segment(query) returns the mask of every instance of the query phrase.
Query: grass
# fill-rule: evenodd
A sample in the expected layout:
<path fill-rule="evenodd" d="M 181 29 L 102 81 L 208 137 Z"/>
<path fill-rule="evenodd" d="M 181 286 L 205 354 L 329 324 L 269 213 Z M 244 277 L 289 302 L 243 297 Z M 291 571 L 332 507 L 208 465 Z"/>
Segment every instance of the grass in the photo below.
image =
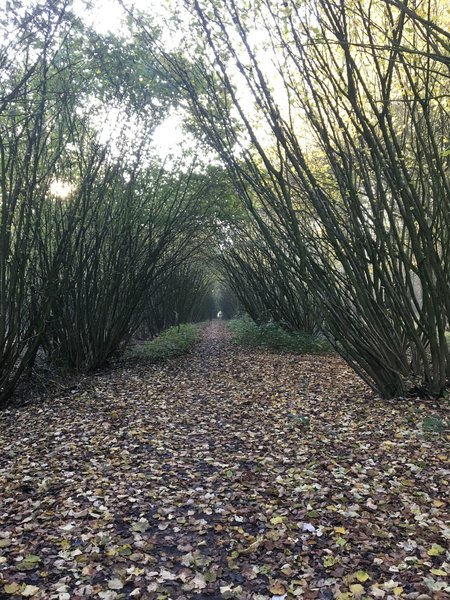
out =
<path fill-rule="evenodd" d="M 278 325 L 274 323 L 269 323 L 261 325 L 257 324 L 248 317 L 236 319 L 228 321 L 228 326 L 232 333 L 234 342 L 243 346 L 260 347 L 276 351 L 296 353 L 300 354 L 309 353 L 315 353 L 319 354 L 331 352 L 332 349 L 328 341 L 320 337 L 298 332 L 288 332 Z"/>
<path fill-rule="evenodd" d="M 154 339 L 137 344 L 129 348 L 124 355 L 124 359 L 150 359 L 155 361 L 166 360 L 189 353 L 192 348 L 199 339 L 201 328 L 201 324 L 182 324 L 179 326 L 175 326 L 168 329 L 163 332 Z"/>

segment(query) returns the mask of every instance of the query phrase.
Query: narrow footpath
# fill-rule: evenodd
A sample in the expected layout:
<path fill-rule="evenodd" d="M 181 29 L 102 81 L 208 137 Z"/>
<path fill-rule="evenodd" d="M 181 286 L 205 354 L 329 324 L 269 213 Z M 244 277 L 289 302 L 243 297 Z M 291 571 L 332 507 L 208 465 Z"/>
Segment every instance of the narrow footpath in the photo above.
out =
<path fill-rule="evenodd" d="M 422 415 L 438 410 L 413 401 L 380 401 L 336 356 L 293 356 L 234 347 L 224 323 L 215 321 L 204 330 L 202 340 L 190 355 L 161 364 L 130 365 L 90 377 L 87 384 L 56 399 L 44 398 L 34 405 L 12 408 L 0 414 L 0 597 L 69 600 L 78 598 L 172 600 L 236 598 L 246 600 L 404 598 L 419 600 L 450 598 L 449 576 L 449 440 L 445 435 L 425 434 L 421 427 Z"/>

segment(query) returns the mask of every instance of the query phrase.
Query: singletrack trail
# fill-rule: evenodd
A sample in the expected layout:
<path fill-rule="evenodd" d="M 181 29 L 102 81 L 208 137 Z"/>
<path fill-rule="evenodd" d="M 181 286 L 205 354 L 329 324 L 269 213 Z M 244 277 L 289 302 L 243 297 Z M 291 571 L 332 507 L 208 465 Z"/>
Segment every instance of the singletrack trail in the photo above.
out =
<path fill-rule="evenodd" d="M 337 356 L 298 356 L 238 348 L 231 343 L 225 322 L 215 321 L 204 329 L 202 339 L 190 355 L 164 363 L 128 365 L 90 377 L 78 390 L 0 413 L 0 597 L 69 600 L 78 598 L 171 600 L 237 598 L 247 600 L 386 598 L 449 598 L 449 557 L 446 552 L 450 535 L 448 504 L 448 436 L 422 433 L 421 416 L 442 408 L 411 401 L 380 401 Z"/>

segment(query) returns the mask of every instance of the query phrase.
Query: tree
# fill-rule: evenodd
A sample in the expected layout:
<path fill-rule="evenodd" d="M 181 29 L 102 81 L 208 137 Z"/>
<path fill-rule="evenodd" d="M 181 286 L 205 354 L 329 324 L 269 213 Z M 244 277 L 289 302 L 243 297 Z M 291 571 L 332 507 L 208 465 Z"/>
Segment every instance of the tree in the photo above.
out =
<path fill-rule="evenodd" d="M 253 229 L 249 227 L 245 230 L 241 229 L 225 247 L 219 256 L 218 261 L 234 293 L 249 316 L 257 323 L 277 322 L 287 329 L 313 334 L 320 330 L 320 317 L 312 295 L 303 281 L 292 268 L 295 256 L 288 257 L 291 248 L 281 248 L 275 253 Z"/>
<path fill-rule="evenodd" d="M 164 273 L 147 292 L 144 308 L 141 315 L 141 325 L 138 333 L 144 337 L 152 337 L 169 327 L 190 322 L 198 322 L 208 319 L 216 312 L 213 291 L 214 282 L 213 275 L 205 266 L 202 261 L 202 257 L 194 255 L 182 263 L 174 263 L 171 269 Z"/>
<path fill-rule="evenodd" d="M 317 305 L 321 308 L 327 335 L 344 358 L 372 386 L 386 397 L 403 394 L 413 385 L 423 386 L 428 393 L 439 394 L 447 383 L 450 361 L 445 335 L 449 313 L 448 216 L 449 212 L 448 145 L 448 39 L 430 2 L 423 16 L 399 2 L 349 3 L 318 0 L 305 3 L 285 2 L 282 9 L 265 0 L 255 3 L 195 1 L 193 9 L 201 41 L 194 45 L 196 64 L 163 56 L 185 93 L 198 126 L 229 167 L 235 185 L 269 247 L 275 252 L 288 245 L 296 255 L 295 272 L 314 294 Z M 257 112 L 248 111 L 248 95 L 252 96 Z M 205 41 L 210 51 L 200 51 Z"/>
<path fill-rule="evenodd" d="M 73 106 L 65 96 L 53 93 L 52 80 L 60 39 L 66 36 L 71 24 L 66 20 L 66 3 L 33 7 L 21 13 L 15 4 L 9 20 L 1 22 L 4 31 L 2 60 L 3 76 L 0 83 L 0 358 L 0 405 L 4 404 L 12 392 L 19 378 L 35 356 L 49 311 L 58 287 L 58 271 L 62 264 L 68 231 L 60 236 L 60 243 L 52 246 L 47 255 L 48 279 L 42 279 L 36 268 L 36 258 L 42 239 L 41 225 L 54 173 L 62 148 L 68 141 L 67 126 Z"/>
<path fill-rule="evenodd" d="M 88 29 L 70 10 L 70 2 L 24 3 L 12 1 L 2 20 L 0 110 L 0 406 L 8 401 L 22 373 L 31 365 L 42 342 L 52 358 L 79 368 L 95 368 L 120 347 L 138 324 L 145 294 L 168 271 L 188 258 L 204 240 L 199 232 L 205 203 L 201 195 L 210 184 L 206 177 L 199 180 L 190 165 L 173 166 L 180 171 L 172 175 L 152 158 L 147 142 L 172 103 L 173 90 L 143 58 L 142 48 L 135 40 L 99 35 Z M 116 119 L 115 128 L 105 132 L 104 119 L 113 108 Z M 124 63 L 130 67 L 124 78 Z"/>
<path fill-rule="evenodd" d="M 158 293 L 166 278 L 175 269 L 181 269 L 184 262 L 204 240 L 205 233 L 199 231 L 200 208 L 207 181 L 193 177 L 192 166 L 185 174 L 172 175 L 159 166 L 149 164 L 142 169 L 143 154 L 138 152 L 132 163 L 125 167 L 125 155 L 111 163 L 107 161 L 95 168 L 95 177 L 90 177 L 89 171 L 79 178 L 79 186 L 67 200 L 68 204 L 84 196 L 84 215 L 71 238 L 71 244 L 68 254 L 68 285 L 61 288 L 61 293 L 54 304 L 46 336 L 46 346 L 52 358 L 77 369 L 91 370 L 100 367 L 128 341 L 140 323 L 147 297 Z M 93 181 L 86 190 L 85 181 Z"/>

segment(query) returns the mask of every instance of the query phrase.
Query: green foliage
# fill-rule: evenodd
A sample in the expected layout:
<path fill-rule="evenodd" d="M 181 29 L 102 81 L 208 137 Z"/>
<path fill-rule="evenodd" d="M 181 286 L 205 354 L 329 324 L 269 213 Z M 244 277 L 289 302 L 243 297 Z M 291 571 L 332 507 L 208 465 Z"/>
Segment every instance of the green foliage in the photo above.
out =
<path fill-rule="evenodd" d="M 201 330 L 201 324 L 183 324 L 179 326 L 174 326 L 168 329 L 152 340 L 141 343 L 129 348 L 125 354 L 124 359 L 150 359 L 155 361 L 162 360 L 166 360 L 178 356 L 189 353 L 192 348 L 198 340 Z"/>
<path fill-rule="evenodd" d="M 422 428 L 424 432 L 431 433 L 437 433 L 442 434 L 450 430 L 450 422 L 447 422 L 443 419 L 437 415 L 429 415 L 424 418 L 422 422 Z"/>
<path fill-rule="evenodd" d="M 305 429 L 309 428 L 310 424 L 310 419 L 306 415 L 294 413 L 289 413 L 288 416 L 290 423 L 291 428 L 296 427 L 301 429 Z"/>
<path fill-rule="evenodd" d="M 271 322 L 259 325 L 249 318 L 246 317 L 238 319 L 233 319 L 227 323 L 233 335 L 234 342 L 240 345 L 266 348 L 270 350 L 302 354 L 309 353 L 326 353 L 332 351 L 329 343 L 324 339 L 316 336 L 301 332 L 288 332 L 276 323 Z"/>

